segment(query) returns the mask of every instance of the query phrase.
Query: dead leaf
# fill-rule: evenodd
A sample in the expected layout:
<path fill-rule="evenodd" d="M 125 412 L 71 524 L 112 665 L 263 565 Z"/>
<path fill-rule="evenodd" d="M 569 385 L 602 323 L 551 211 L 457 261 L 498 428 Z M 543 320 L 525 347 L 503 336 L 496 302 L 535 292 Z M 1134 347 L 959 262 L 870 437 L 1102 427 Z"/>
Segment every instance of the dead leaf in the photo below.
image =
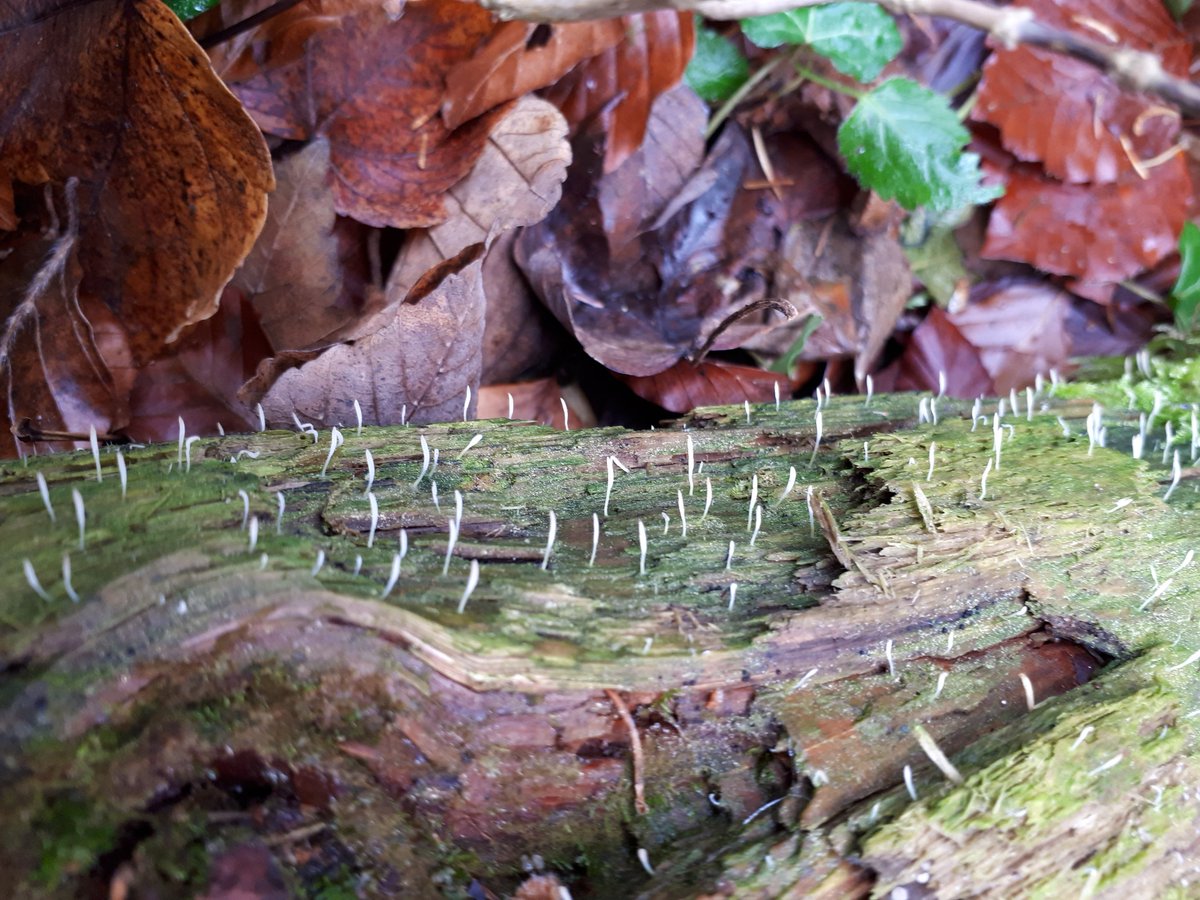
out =
<path fill-rule="evenodd" d="M 131 394 L 128 432 L 141 441 L 163 441 L 177 437 L 178 417 L 184 418 L 188 434 L 216 434 L 221 426 L 228 432 L 257 430 L 257 416 L 238 399 L 238 392 L 262 359 L 270 355 L 271 347 L 258 325 L 253 307 L 236 288 L 227 287 L 216 315 L 189 328 L 180 338 L 173 354 L 138 371 Z"/>
<path fill-rule="evenodd" d="M 508 396 L 513 397 L 513 419 L 533 421 L 561 430 L 568 426 L 571 430 L 596 426 L 596 417 L 586 397 L 577 385 L 560 386 L 555 378 L 544 378 L 513 384 L 497 384 L 481 388 L 479 395 L 478 418 L 508 418 Z M 566 402 L 570 417 L 564 425 L 562 401 Z"/>
<path fill-rule="evenodd" d="M 545 96 L 559 107 L 574 128 L 588 121 L 615 100 L 617 104 L 604 114 L 603 128 L 609 135 L 603 165 L 603 173 L 615 172 L 642 144 L 656 98 L 679 83 L 693 54 L 695 38 L 693 16 L 690 12 L 659 11 L 625 16 L 620 20 L 626 37 L 614 47 L 584 62 L 546 91 Z"/>
<path fill-rule="evenodd" d="M 533 97 L 524 97 L 495 124 L 472 171 L 445 194 L 446 221 L 408 235 L 388 282 L 389 297 L 401 299 L 423 274 L 442 261 L 458 254 L 467 246 L 516 227 L 540 222 L 557 203 L 571 158 L 566 122 L 550 103 Z"/>
<path fill-rule="evenodd" d="M 135 360 L 145 363 L 190 325 L 214 313 L 221 290 L 250 247 L 265 217 L 267 192 L 274 184 L 263 138 L 232 95 L 214 75 L 205 56 L 170 9 L 154 0 L 102 0 L 65 6 L 44 0 L 17 0 L 0 10 L 0 107 L 7 117 L 0 138 L 0 170 L 16 181 L 32 185 L 50 184 L 60 193 L 70 179 L 77 179 L 79 295 L 99 299 L 126 325 Z"/>
<path fill-rule="evenodd" d="M 912 334 L 908 345 L 901 357 L 877 379 L 877 388 L 889 390 L 938 391 L 940 376 L 944 375 L 949 395 L 959 397 L 991 396 L 996 393 L 990 376 L 980 360 L 979 352 L 964 336 L 948 315 L 939 307 L 934 306 Z"/>
<path fill-rule="evenodd" d="M 581 62 L 609 50 L 626 37 L 626 30 L 619 18 L 592 22 L 551 24 L 514 21 L 500 24 L 472 56 L 448 72 L 442 114 L 448 127 L 454 128 L 497 106 L 554 83 Z"/>
<path fill-rule="evenodd" d="M 717 360 L 709 360 L 697 365 L 682 360 L 663 372 L 648 377 L 620 376 L 622 380 L 638 395 L 672 412 L 686 413 L 700 406 L 740 404 L 746 401 L 753 403 L 774 401 L 776 384 L 784 398 L 790 393 L 789 383 L 783 376 L 753 367 L 732 364 Z"/>
<path fill-rule="evenodd" d="M 365 241 L 364 229 L 351 220 L 337 218 L 329 178 L 329 148 L 327 140 L 319 139 L 276 163 L 277 188 L 270 198 L 267 218 L 259 238 L 231 283 L 247 295 L 259 317 L 260 324 L 275 351 L 303 349 L 324 343 L 365 312 L 367 290 L 365 266 L 348 267 L 343 242 L 357 248 Z"/>
<path fill-rule="evenodd" d="M 1177 156 L 1150 171 L 1146 180 L 1127 172 L 1118 183 L 1106 185 L 1071 185 L 1054 180 L 1025 165 L 1014 166 L 1006 175 L 1007 191 L 992 210 L 983 252 L 985 256 L 1029 263 L 1046 272 L 1076 277 L 1085 282 L 1116 282 L 1150 268 L 1175 250 L 1177 238 L 1192 208 L 1193 187 L 1184 158 Z"/>
<path fill-rule="evenodd" d="M 1041 161 L 1049 174 L 1069 183 L 1114 183 L 1133 169 L 1122 139 L 1140 159 L 1151 159 L 1169 149 L 1179 137 L 1180 116 L 1154 99 L 1125 91 L 1095 67 L 1060 53 L 1023 46 L 997 50 L 985 65 L 972 118 L 998 126 L 1005 148 L 1024 161 Z M 1017 5 L 1032 9 L 1040 22 L 1122 48 L 1155 52 L 1171 74 L 1187 79 L 1192 52 L 1190 41 L 1172 20 L 1164 4 L 1132 0 L 1022 0 Z"/>
<path fill-rule="evenodd" d="M 426 0 L 408 5 L 400 18 L 393 21 L 383 9 L 372 5 L 342 16 L 338 25 L 304 33 L 304 19 L 293 26 L 302 33 L 304 51 L 301 58 L 264 71 L 232 87 L 265 131 L 290 139 L 328 138 L 336 211 L 370 225 L 408 228 L 433 226 L 446 218 L 441 195 L 471 170 L 493 125 L 493 111 L 452 132 L 439 116 L 445 71 L 468 57 L 492 29 L 492 17 L 477 5 L 447 0 Z"/>
<path fill-rule="evenodd" d="M 395 304 L 381 315 L 382 327 L 356 342 L 332 346 L 314 358 L 273 378 L 274 372 L 264 372 L 242 393 L 245 401 L 252 404 L 265 383 L 270 385 L 260 399 L 270 422 L 290 422 L 293 410 L 306 420 L 324 426 L 355 422 L 354 401 L 360 402 L 365 422 L 381 424 L 408 422 L 422 423 L 458 420 L 473 415 L 479 383 L 485 306 L 481 275 L 484 245 L 473 245 L 444 267 L 445 274 L 432 287 L 419 282 L 410 295 L 420 295 L 420 302 Z M 473 390 L 470 405 L 464 410 L 468 387 Z"/>
<path fill-rule="evenodd" d="M 559 345 L 567 343 L 560 328 L 532 291 L 511 255 L 517 232 L 507 232 L 494 241 L 484 262 L 483 283 L 487 304 L 485 330 L 483 339 L 481 385 L 491 385 L 510 382 L 553 370 Z"/>

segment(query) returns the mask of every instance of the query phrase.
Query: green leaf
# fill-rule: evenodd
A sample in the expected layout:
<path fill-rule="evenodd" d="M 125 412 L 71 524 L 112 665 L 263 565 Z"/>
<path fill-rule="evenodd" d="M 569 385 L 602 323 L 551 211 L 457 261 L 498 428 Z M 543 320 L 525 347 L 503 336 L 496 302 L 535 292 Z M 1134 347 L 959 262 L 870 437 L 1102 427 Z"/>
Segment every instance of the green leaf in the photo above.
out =
<path fill-rule="evenodd" d="M 221 0 L 166 0 L 168 7 L 183 21 L 187 21 L 218 5 Z"/>
<path fill-rule="evenodd" d="M 1193 4 L 1193 0 L 1165 0 L 1166 7 L 1177 20 L 1181 19 L 1189 10 Z"/>
<path fill-rule="evenodd" d="M 1197 322 L 1197 314 L 1200 309 L 1200 229 L 1193 222 L 1186 222 L 1179 238 L 1179 251 L 1181 258 L 1180 273 L 1171 293 L 1171 306 L 1175 314 L 1177 327 L 1184 333 L 1190 333 L 1195 329 Z"/>
<path fill-rule="evenodd" d="M 903 41 L 894 19 L 875 3 L 844 2 L 804 8 L 744 20 L 741 27 L 745 36 L 758 47 L 771 48 L 786 44 L 805 44 L 826 58 L 841 72 L 863 82 L 872 81 L 901 50 Z"/>
<path fill-rule="evenodd" d="M 684 74 L 684 80 L 701 98 L 710 103 L 718 103 L 727 99 L 747 80 L 749 73 L 747 60 L 731 41 L 708 28 L 698 27 L 696 41 L 695 53 Z"/>
<path fill-rule="evenodd" d="M 894 77 L 863 95 L 838 131 L 838 144 L 849 169 L 861 183 L 886 199 L 894 198 L 908 210 L 924 205 L 939 211 L 991 201 L 1003 193 L 1002 187 L 981 185 L 978 155 L 962 152 L 970 136 L 949 106 L 946 98 L 908 79 Z"/>

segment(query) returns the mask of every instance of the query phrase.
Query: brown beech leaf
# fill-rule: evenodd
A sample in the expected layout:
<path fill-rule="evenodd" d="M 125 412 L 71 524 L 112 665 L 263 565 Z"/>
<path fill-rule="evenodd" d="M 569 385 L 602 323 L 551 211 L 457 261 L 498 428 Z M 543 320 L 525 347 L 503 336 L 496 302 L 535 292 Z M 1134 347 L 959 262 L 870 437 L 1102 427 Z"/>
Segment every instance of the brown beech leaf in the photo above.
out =
<path fill-rule="evenodd" d="M 540 222 L 558 202 L 571 158 L 565 120 L 553 105 L 534 97 L 525 97 L 512 107 L 494 125 L 472 170 L 463 180 L 449 189 L 444 197 L 447 220 L 439 224 L 409 233 L 389 280 L 388 291 L 393 298 L 401 299 L 423 274 L 432 267 L 493 234 Z"/>
<path fill-rule="evenodd" d="M 678 83 L 692 57 L 695 39 L 693 17 L 691 12 L 659 11 L 624 16 L 620 20 L 625 33 L 624 39 L 614 47 L 584 62 L 546 91 L 545 95 L 563 111 L 573 127 L 589 120 L 615 100 L 616 104 L 603 115 L 609 138 L 602 167 L 605 173 L 613 172 L 641 146 L 655 99 Z"/>
<path fill-rule="evenodd" d="M 1179 136 L 1179 115 L 1149 97 L 1122 91 L 1111 78 L 1084 62 L 1046 50 L 1018 47 L 997 50 L 985 65 L 978 98 L 971 117 L 998 126 L 1005 147 L 1023 161 L 1041 161 L 1050 174 L 1069 183 L 1113 183 L 1133 168 L 1122 139 L 1140 159 L 1150 159 L 1169 149 Z M 1021 0 L 1045 25 L 1071 30 L 1117 48 L 1153 51 L 1171 74 L 1187 78 L 1192 44 L 1169 16 L 1165 4 L 1133 0 Z"/>
<path fill-rule="evenodd" d="M 272 186 L 270 163 L 262 137 L 173 12 L 158 0 L 101 0 L 65 5 L 44 0 L 14 0 L 0 9 L 0 105 L 5 117 L 0 137 L 0 172 L 18 182 L 62 188 L 72 181 L 75 207 L 79 210 L 77 257 L 80 297 L 98 299 L 126 325 L 134 358 L 143 364 L 189 325 L 214 313 L 222 287 L 251 246 L 266 213 L 266 193 Z"/>
<path fill-rule="evenodd" d="M 5 315 L 0 341 L 0 374 L 4 391 L 4 427 L 0 428 L 0 455 L 14 456 L 25 451 L 14 440 L 13 427 L 25 433 L 69 433 L 85 436 L 93 424 L 101 435 L 125 425 L 124 392 L 112 375 L 79 297 L 80 269 L 76 236 L 71 232 L 55 240 L 28 237 L 16 244 L 0 269 L 0 311 Z M 49 446 L 48 442 L 37 441 L 34 447 Z"/>
<path fill-rule="evenodd" d="M 517 232 L 508 232 L 497 238 L 489 249 L 484 265 L 483 282 L 487 305 L 485 331 L 483 340 L 481 384 L 490 385 L 518 380 L 554 370 L 559 345 L 568 343 L 557 324 L 532 291 L 513 258 L 512 251 Z"/>
<path fill-rule="evenodd" d="M 591 22 L 548 24 L 515 21 L 502 23 L 471 57 L 458 65 L 447 74 L 442 114 L 448 127 L 454 128 L 499 105 L 554 83 L 582 61 L 598 55 L 617 45 L 627 34 L 620 18 Z"/>
<path fill-rule="evenodd" d="M 270 347 L 255 320 L 254 309 L 236 288 L 227 287 L 218 312 L 212 317 L 191 327 L 182 334 L 172 354 L 138 371 L 130 398 L 130 420 L 127 431 L 141 441 L 163 441 L 177 437 L 178 417 L 184 418 L 188 434 L 216 434 L 221 426 L 228 431 L 247 431 L 257 427 L 256 415 L 238 399 L 239 389 L 254 372 L 259 362 L 269 355 Z"/>
<path fill-rule="evenodd" d="M 365 422 L 386 424 L 406 421 L 424 423 L 463 419 L 467 388 L 478 394 L 485 306 L 481 275 L 485 246 L 477 243 L 444 264 L 412 289 L 406 302 L 392 306 L 378 317 L 381 327 L 356 342 L 333 346 L 303 364 L 276 375 L 281 363 L 265 364 L 241 396 L 250 405 L 267 384 L 260 401 L 270 422 L 290 422 L 293 411 L 305 419 L 324 426 L 355 422 L 354 401 L 359 400 Z M 477 400 L 473 395 L 467 415 L 472 414 Z"/>
<path fill-rule="evenodd" d="M 337 218 L 329 178 L 329 142 L 320 138 L 276 164 L 277 189 L 270 198 L 267 218 L 260 236 L 232 282 L 250 299 L 273 348 L 278 351 L 304 349 L 324 342 L 363 313 L 366 271 L 348 267 L 339 236 L 358 243 L 363 229 L 351 220 Z"/>
<path fill-rule="evenodd" d="M 670 368 L 647 377 L 621 376 L 622 380 L 638 395 L 672 412 L 685 413 L 701 406 L 740 404 L 746 401 L 754 403 L 766 402 L 774 399 L 775 385 L 785 397 L 790 390 L 788 380 L 781 375 L 753 367 L 738 365 L 711 359 L 697 365 L 682 360 Z"/>
<path fill-rule="evenodd" d="M 328 138 L 336 211 L 370 225 L 406 228 L 434 226 L 446 217 L 441 195 L 472 169 L 494 121 L 490 112 L 451 132 L 439 114 L 446 70 L 468 57 L 492 29 L 491 15 L 476 5 L 448 0 L 424 0 L 407 5 L 400 19 L 392 19 L 380 6 L 369 6 L 343 15 L 336 27 L 324 27 L 303 36 L 303 56 L 232 85 L 246 107 L 266 131 L 289 139 Z"/>
<path fill-rule="evenodd" d="M 680 87 L 658 99 L 644 146 L 611 176 L 602 176 L 604 136 L 591 128 L 575 139 L 575 159 L 564 188 L 564 198 L 541 225 L 525 229 L 517 240 L 514 255 L 540 298 L 592 357 L 617 373 L 649 376 L 665 369 L 702 344 L 704 328 L 729 299 L 707 281 L 693 285 L 695 277 L 714 263 L 730 204 L 739 185 L 746 155 L 737 153 L 735 129 L 719 140 L 708 168 L 693 174 L 690 170 L 703 148 L 704 107 L 688 89 Z"/>
<path fill-rule="evenodd" d="M 944 374 L 948 393 L 952 396 L 968 398 L 982 395 L 987 396 L 995 393 L 991 377 L 981 362 L 978 349 L 968 341 L 946 312 L 935 306 L 912 334 L 908 345 L 903 354 L 878 381 L 878 386 L 891 390 L 937 391 L 939 387 L 939 376 Z"/>
<path fill-rule="evenodd" d="M 983 253 L 985 257 L 1027 262 L 1044 271 L 1074 277 L 1086 282 L 1116 282 L 1149 268 L 1174 251 L 1179 234 L 1192 209 L 1193 188 L 1184 158 L 1178 155 L 1150 170 L 1144 180 L 1135 173 L 1126 173 L 1118 183 L 1109 185 L 1071 185 L 1047 177 L 1028 166 L 1014 166 L 1006 175 L 1007 189 L 991 213 Z"/>
<path fill-rule="evenodd" d="M 1045 281 L 1023 281 L 976 289 L 967 305 L 949 318 L 961 334 L 977 351 L 979 360 L 991 379 L 993 393 L 1006 396 L 1010 390 L 1021 390 L 1032 383 L 1038 373 L 1047 373 L 1051 368 L 1064 369 L 1072 354 L 1070 340 L 1066 326 L 1072 303 L 1070 295 Z"/>
<path fill-rule="evenodd" d="M 478 414 L 479 419 L 508 418 L 508 396 L 513 398 L 513 419 L 533 421 L 561 430 L 593 427 L 596 423 L 595 415 L 584 393 L 576 385 L 560 386 L 555 378 L 548 377 L 519 383 L 491 385 L 481 388 L 479 393 Z M 571 417 L 565 422 L 562 404 L 565 399 Z"/>

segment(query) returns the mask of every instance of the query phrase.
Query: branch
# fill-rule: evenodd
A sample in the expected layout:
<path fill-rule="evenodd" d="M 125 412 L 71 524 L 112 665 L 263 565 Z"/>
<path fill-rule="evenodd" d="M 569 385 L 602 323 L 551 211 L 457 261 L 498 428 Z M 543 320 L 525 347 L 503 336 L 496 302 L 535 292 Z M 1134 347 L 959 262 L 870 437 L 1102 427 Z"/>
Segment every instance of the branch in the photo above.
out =
<path fill-rule="evenodd" d="M 975 0 L 878 0 L 879 4 L 897 15 L 945 17 L 985 32 L 1008 49 L 1021 44 L 1050 49 L 1094 65 L 1127 89 L 1154 94 L 1177 107 L 1187 117 L 1200 117 L 1200 87 L 1165 71 L 1159 57 L 1152 53 L 1124 48 L 1040 23 L 1030 9 L 1015 7 L 998 8 Z M 829 0 L 480 0 L 481 4 L 502 17 L 550 22 L 604 18 L 659 9 L 699 12 L 709 19 L 729 20 L 769 14 L 823 3 Z"/>

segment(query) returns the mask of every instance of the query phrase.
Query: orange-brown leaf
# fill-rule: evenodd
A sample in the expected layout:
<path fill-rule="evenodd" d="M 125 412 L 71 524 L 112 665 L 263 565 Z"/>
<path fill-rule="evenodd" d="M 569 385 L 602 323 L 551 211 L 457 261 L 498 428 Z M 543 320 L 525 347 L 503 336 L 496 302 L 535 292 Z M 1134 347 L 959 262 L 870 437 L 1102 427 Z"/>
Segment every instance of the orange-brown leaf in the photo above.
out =
<path fill-rule="evenodd" d="M 783 376 L 752 367 L 732 364 L 716 360 L 709 360 L 698 365 L 685 361 L 680 361 L 670 368 L 652 376 L 618 376 L 638 395 L 672 412 L 685 413 L 702 406 L 739 404 L 745 401 L 755 403 L 773 401 L 776 384 L 783 396 L 787 396 L 790 386 Z"/>
<path fill-rule="evenodd" d="M 615 106 L 605 112 L 608 135 L 603 171 L 610 173 L 641 146 L 654 100 L 680 81 L 693 53 L 695 39 L 693 17 L 690 12 L 658 11 L 628 15 L 622 18 L 626 36 L 619 44 L 581 64 L 546 92 L 547 98 L 556 103 L 573 126 L 582 124 L 618 98 Z"/>
<path fill-rule="evenodd" d="M 454 131 L 449 130 L 439 114 L 446 70 L 467 58 L 492 29 L 492 17 L 476 5 L 448 0 L 409 3 L 402 17 L 393 21 L 381 7 L 369 7 L 344 16 L 337 27 L 327 27 L 307 37 L 300 59 L 262 72 L 233 88 L 263 129 L 285 138 L 304 139 L 319 136 L 329 139 L 336 211 L 372 225 L 406 228 L 432 226 L 445 218 L 441 195 L 470 171 L 481 151 L 495 116 L 485 115 Z"/>
<path fill-rule="evenodd" d="M 998 50 L 985 66 L 973 118 L 998 126 L 1005 147 L 1023 161 L 1042 161 L 1048 172 L 1063 181 L 1111 183 L 1132 169 L 1126 147 L 1142 159 L 1153 158 L 1169 148 L 1179 136 L 1179 116 L 1151 98 L 1121 90 L 1115 82 L 1093 66 L 1058 53 L 1026 47 Z M 1191 44 L 1160 3 L 1131 0 L 1024 0 L 1019 4 L 1033 9 L 1041 21 L 1117 47 L 1152 51 L 1159 55 L 1168 71 L 1186 78 L 1191 57 Z"/>
<path fill-rule="evenodd" d="M 171 10 L 156 0 L 102 0 L 66 5 L 40 0 L 18 0 L 0 9 L 0 107 L 6 117 L 0 137 L 0 172 L 23 184 L 49 184 L 60 191 L 73 179 L 73 197 L 57 209 L 64 220 L 72 204 L 79 211 L 77 252 L 81 295 L 100 300 L 125 323 L 136 361 L 146 362 L 187 325 L 212 315 L 225 282 L 249 249 L 263 221 L 272 177 L 264 140 Z"/>
<path fill-rule="evenodd" d="M 453 128 L 503 103 L 552 84 L 581 62 L 609 50 L 625 37 L 625 29 L 619 19 L 580 23 L 540 24 L 515 21 L 501 24 L 470 58 L 456 66 L 447 76 L 442 115 L 448 127 Z"/>

